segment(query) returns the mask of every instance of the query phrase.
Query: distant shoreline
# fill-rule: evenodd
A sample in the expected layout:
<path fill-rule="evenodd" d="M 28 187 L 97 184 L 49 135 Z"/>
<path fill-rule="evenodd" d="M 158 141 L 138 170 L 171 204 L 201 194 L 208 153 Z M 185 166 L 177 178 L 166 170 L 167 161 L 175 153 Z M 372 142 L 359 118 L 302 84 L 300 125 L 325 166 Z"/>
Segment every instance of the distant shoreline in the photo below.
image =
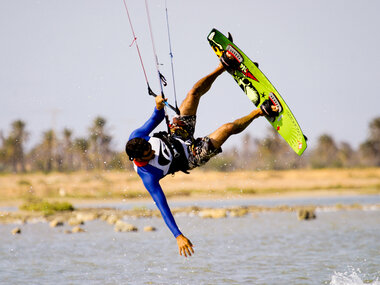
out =
<path fill-rule="evenodd" d="M 325 198 L 363 196 L 380 196 L 380 194 L 364 194 L 349 190 L 336 191 L 322 190 L 315 190 L 311 191 L 304 191 L 290 192 L 266 194 L 257 194 L 235 195 L 227 195 L 229 196 L 215 194 L 211 195 L 178 196 L 168 198 L 168 203 L 185 202 L 194 202 L 218 200 L 227 200 L 231 201 L 236 200 L 236 201 L 243 200 L 261 200 L 282 199 L 305 198 Z M 94 205 L 128 203 L 153 203 L 152 197 L 138 198 L 127 198 L 129 199 L 119 198 L 104 199 L 90 198 L 85 199 L 79 198 L 70 198 L 58 197 L 56 198 L 46 198 L 46 200 L 61 201 L 66 201 L 78 206 L 89 205 Z M 14 199 L 10 200 L 0 200 L 0 207 L 17 207 L 23 203 L 24 199 Z"/>
<path fill-rule="evenodd" d="M 222 199 L 259 199 L 345 196 L 380 195 L 380 168 L 366 168 L 364 169 L 321 169 L 317 170 L 311 169 L 276 171 L 205 172 L 200 170 L 194 170 L 188 175 L 181 173 L 163 178 L 160 182 L 169 201 L 196 201 Z M 0 192 L 1 196 L 0 207 L 11 206 L 16 206 L 29 198 L 34 197 L 50 200 L 64 200 L 78 205 L 87 203 L 96 204 L 127 202 L 131 201 L 152 201 L 148 193 L 137 174 L 131 171 L 96 171 L 92 172 L 56 173 L 45 174 L 41 173 L 11 174 L 0 174 Z"/>

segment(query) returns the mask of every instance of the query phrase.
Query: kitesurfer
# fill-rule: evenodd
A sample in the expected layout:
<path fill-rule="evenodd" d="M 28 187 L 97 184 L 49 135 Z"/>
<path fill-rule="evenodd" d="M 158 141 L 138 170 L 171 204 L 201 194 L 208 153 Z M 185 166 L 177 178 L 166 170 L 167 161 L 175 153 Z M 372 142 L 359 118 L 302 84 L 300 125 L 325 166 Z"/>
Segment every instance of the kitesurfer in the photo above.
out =
<path fill-rule="evenodd" d="M 231 135 L 241 133 L 255 119 L 261 116 L 271 117 L 278 115 L 278 108 L 269 100 L 265 101 L 260 108 L 254 109 L 251 113 L 232 122 L 223 125 L 207 136 L 195 139 L 194 134 L 197 110 L 200 99 L 211 87 L 216 78 L 226 70 L 236 68 L 237 64 L 232 55 L 225 52 L 221 58 L 221 62 L 215 70 L 198 81 L 189 92 L 179 108 L 181 114 L 175 116 L 169 126 L 170 132 L 161 132 L 151 135 L 154 129 L 163 121 L 165 114 L 164 110 L 165 100 L 161 95 L 155 98 L 155 106 L 152 116 L 140 127 L 132 132 L 126 145 L 126 152 L 130 160 L 134 162 L 134 167 L 159 209 L 166 224 L 176 239 L 180 255 L 189 256 L 194 252 L 192 242 L 181 233 L 174 219 L 159 181 L 168 174 L 180 171 L 186 172 L 204 164 L 211 158 L 222 151 L 221 146 Z"/>

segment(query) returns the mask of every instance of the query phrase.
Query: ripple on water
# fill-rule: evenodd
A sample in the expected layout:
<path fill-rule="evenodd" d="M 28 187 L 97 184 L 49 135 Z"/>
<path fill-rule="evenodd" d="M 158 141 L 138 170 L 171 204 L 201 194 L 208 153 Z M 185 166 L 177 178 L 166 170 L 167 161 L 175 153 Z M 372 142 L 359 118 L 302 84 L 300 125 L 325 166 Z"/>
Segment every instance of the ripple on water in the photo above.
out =
<path fill-rule="evenodd" d="M 116 233 L 110 225 L 101 221 L 88 222 L 83 226 L 87 232 L 79 234 L 63 234 L 64 228 L 50 228 L 47 223 L 39 223 L 22 225 L 22 235 L 13 236 L 9 233 L 14 225 L 0 225 L 0 271 L 1 281 L 7 284 L 29 284 L 37 281 L 42 284 L 206 284 L 330 284 L 334 285 L 359 284 L 379 285 L 379 269 L 380 211 L 342 211 L 318 213 L 317 219 L 309 222 L 298 221 L 295 213 L 263 213 L 255 217 L 250 215 L 240 218 L 227 218 L 215 220 L 205 220 L 198 217 L 181 216 L 176 219 L 182 229 L 195 245 L 195 256 L 186 259 L 179 256 L 175 240 L 160 218 L 138 219 L 133 221 L 140 230 L 148 223 L 159 229 L 155 232 Z M 347 266 L 361 269 L 361 272 L 348 270 Z"/>

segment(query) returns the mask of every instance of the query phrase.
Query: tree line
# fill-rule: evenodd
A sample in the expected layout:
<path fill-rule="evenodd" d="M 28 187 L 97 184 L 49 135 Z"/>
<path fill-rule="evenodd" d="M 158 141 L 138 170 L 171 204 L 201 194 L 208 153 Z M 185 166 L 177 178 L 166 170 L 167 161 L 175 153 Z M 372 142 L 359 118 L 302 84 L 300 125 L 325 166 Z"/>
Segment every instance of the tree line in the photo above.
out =
<path fill-rule="evenodd" d="M 100 116 L 94 118 L 87 137 L 73 137 L 73 130 L 65 128 L 60 134 L 51 129 L 44 132 L 40 141 L 31 150 L 26 152 L 25 147 L 29 137 L 25 121 L 17 120 L 12 123 L 10 132 L 6 135 L 0 130 L 0 172 L 11 172 L 15 173 L 41 171 L 48 173 L 53 171 L 68 172 L 82 170 L 90 171 L 97 170 L 131 169 L 132 165 L 123 151 L 112 149 L 112 137 L 109 132 L 106 119 Z M 204 168 L 211 170 L 227 171 L 236 170 L 250 170 L 271 169 L 275 170 L 305 168 L 327 168 L 376 167 L 380 166 L 380 116 L 370 121 L 368 138 L 355 150 L 346 142 L 337 143 L 331 135 L 323 134 L 319 137 L 316 145 L 313 149 L 309 149 L 300 157 L 292 151 L 286 143 L 273 128 L 268 128 L 268 135 L 262 139 L 253 139 L 249 134 L 243 135 L 241 145 L 225 151 L 211 160 Z"/>
<path fill-rule="evenodd" d="M 21 120 L 17 120 L 12 123 L 10 133 L 6 136 L 0 131 L 1 144 L 0 145 L 0 172 L 26 172 L 41 171 L 45 172 L 60 171 L 62 172 L 71 171 L 101 169 L 121 169 L 127 167 L 123 161 L 125 161 L 121 153 L 112 149 L 111 146 L 112 138 L 107 128 L 107 122 L 105 118 L 98 116 L 93 121 L 87 137 L 73 137 L 73 130 L 66 128 L 59 135 L 52 129 L 45 131 L 42 135 L 41 141 L 34 146 L 30 151 L 26 152 L 25 147 L 29 137 L 29 133 L 26 128 L 26 123 Z"/>
<path fill-rule="evenodd" d="M 357 150 L 353 149 L 348 142 L 337 143 L 331 135 L 327 134 L 323 134 L 319 136 L 316 146 L 311 149 L 307 149 L 302 156 L 298 156 L 287 144 L 273 128 L 268 128 L 268 133 L 266 137 L 262 139 L 254 139 L 248 134 L 245 135 L 240 146 L 224 152 L 224 155 L 214 159 L 205 168 L 216 168 L 227 171 L 237 169 L 276 170 L 306 168 L 342 168 L 365 167 L 380 167 L 380 116 L 372 120 L 369 125 L 369 134 L 366 140 L 361 144 Z"/>

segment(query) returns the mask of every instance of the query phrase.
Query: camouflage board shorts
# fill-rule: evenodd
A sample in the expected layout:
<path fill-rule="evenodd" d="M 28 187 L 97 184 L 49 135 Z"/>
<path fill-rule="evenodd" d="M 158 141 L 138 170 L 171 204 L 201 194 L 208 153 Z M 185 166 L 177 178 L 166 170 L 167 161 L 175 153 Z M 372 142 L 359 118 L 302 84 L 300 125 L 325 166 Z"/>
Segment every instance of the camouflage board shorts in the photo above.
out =
<path fill-rule="evenodd" d="M 209 137 L 207 136 L 194 139 L 195 126 L 196 122 L 196 115 L 187 116 L 183 116 L 175 116 L 171 125 L 170 126 L 171 135 L 175 138 L 178 138 L 184 141 L 188 146 L 189 158 L 188 156 L 189 170 L 203 165 L 207 162 L 214 156 L 222 152 L 222 148 L 215 149 Z"/>

